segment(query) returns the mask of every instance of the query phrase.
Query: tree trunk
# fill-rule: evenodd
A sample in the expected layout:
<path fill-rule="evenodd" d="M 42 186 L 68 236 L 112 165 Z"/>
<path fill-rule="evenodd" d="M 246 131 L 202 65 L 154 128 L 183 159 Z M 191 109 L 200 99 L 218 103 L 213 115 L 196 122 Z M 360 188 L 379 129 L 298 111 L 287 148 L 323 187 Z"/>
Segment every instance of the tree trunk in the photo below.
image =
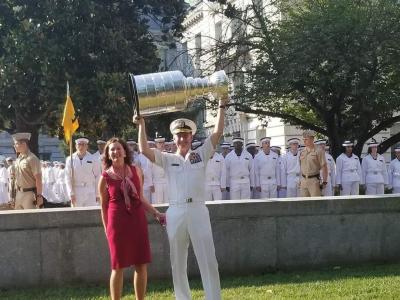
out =
<path fill-rule="evenodd" d="M 32 152 L 39 157 L 39 150 L 38 141 L 40 125 L 38 124 L 33 125 L 31 124 L 26 124 L 18 111 L 15 112 L 16 122 L 16 132 L 27 132 L 31 133 L 31 138 L 29 143 L 29 147 L 31 151 Z"/>

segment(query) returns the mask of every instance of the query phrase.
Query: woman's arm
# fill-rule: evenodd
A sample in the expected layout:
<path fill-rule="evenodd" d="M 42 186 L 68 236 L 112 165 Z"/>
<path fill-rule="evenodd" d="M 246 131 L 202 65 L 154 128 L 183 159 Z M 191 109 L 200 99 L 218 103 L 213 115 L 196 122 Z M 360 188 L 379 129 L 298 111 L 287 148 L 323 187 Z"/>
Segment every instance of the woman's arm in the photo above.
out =
<path fill-rule="evenodd" d="M 163 225 L 164 225 L 165 221 L 165 215 L 164 213 L 160 213 L 156 208 L 152 206 L 148 200 L 144 197 L 143 184 L 143 179 L 144 177 L 141 168 L 135 166 L 136 171 L 140 181 L 140 195 L 142 195 L 141 200 L 143 204 L 146 211 L 151 214 Z"/>
<path fill-rule="evenodd" d="M 99 181 L 98 188 L 100 197 L 101 209 L 101 216 L 105 232 L 106 233 L 107 226 L 108 222 L 108 213 L 107 215 L 109 196 L 107 190 L 106 181 L 104 177 L 102 176 L 101 176 Z"/>

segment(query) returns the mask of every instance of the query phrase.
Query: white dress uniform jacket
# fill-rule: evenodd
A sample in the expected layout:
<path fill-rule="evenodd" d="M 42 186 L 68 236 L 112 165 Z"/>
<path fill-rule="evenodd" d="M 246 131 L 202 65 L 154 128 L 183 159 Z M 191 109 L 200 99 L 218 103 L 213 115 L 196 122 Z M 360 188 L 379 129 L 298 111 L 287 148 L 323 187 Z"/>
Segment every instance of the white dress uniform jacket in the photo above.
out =
<path fill-rule="evenodd" d="M 366 186 L 366 195 L 373 195 L 384 194 L 384 185 L 388 183 L 388 177 L 386 165 L 385 160 L 383 156 L 377 153 L 377 157 L 375 160 L 369 153 L 362 161 L 362 171 L 363 181 Z"/>
<path fill-rule="evenodd" d="M 281 185 L 286 188 L 287 192 L 287 197 L 300 197 L 300 189 L 299 185 L 300 179 L 300 159 L 299 161 L 300 154 L 299 150 L 295 156 L 290 150 L 282 157 L 281 174 Z"/>
<path fill-rule="evenodd" d="M 66 163 L 66 174 L 67 192 L 70 199 L 72 195 L 76 195 L 76 206 L 97 206 L 96 197 L 99 197 L 98 190 L 97 188 L 100 175 L 100 169 L 98 164 L 98 160 L 95 158 L 88 152 L 86 154 L 82 159 L 79 158 L 76 152 L 72 156 L 73 165 L 74 173 L 74 179 L 72 180 L 71 158 L 67 156 Z"/>
<path fill-rule="evenodd" d="M 185 158 L 177 154 L 162 152 L 156 149 L 154 150 L 155 156 L 155 164 L 163 168 L 167 174 L 168 184 L 168 191 L 170 204 L 166 213 L 167 221 L 167 231 L 170 248 L 170 255 L 175 295 L 177 300 L 187 300 L 191 298 L 187 274 L 187 261 L 189 241 L 191 240 L 200 271 L 206 300 L 217 300 L 221 299 L 220 292 L 220 284 L 218 268 L 215 252 L 208 209 L 205 204 L 204 193 L 205 195 L 205 181 L 206 165 L 214 150 L 210 138 L 207 138 L 203 145 L 196 149 L 188 152 Z"/>
<path fill-rule="evenodd" d="M 336 159 L 336 184 L 339 185 L 339 183 L 342 187 L 340 194 L 343 195 L 359 195 L 359 184 L 363 184 L 362 170 L 359 158 L 353 153 L 349 158 L 344 152 Z"/>
<path fill-rule="evenodd" d="M 167 203 L 168 201 L 167 182 L 167 178 L 165 172 L 162 168 L 155 164 L 153 164 L 152 169 L 152 179 L 154 187 L 154 192 L 152 200 L 152 203 L 157 204 Z"/>
<path fill-rule="evenodd" d="M 333 158 L 330 153 L 325 153 L 328 171 L 327 184 L 324 189 L 323 191 L 323 195 L 326 196 L 333 196 L 334 194 L 334 190 L 336 179 L 336 166 L 335 162 Z M 322 179 L 322 170 L 320 173 Z"/>
<path fill-rule="evenodd" d="M 255 183 L 255 187 L 261 187 L 261 198 L 277 198 L 277 186 L 281 186 L 281 178 L 280 169 L 281 165 L 280 162 L 279 157 L 275 152 L 271 151 L 267 154 L 263 151 L 261 151 L 254 157 Z"/>
<path fill-rule="evenodd" d="M 389 188 L 393 188 L 393 193 L 400 193 L 400 160 L 396 158 L 392 160 L 389 166 L 388 175 L 388 180 Z"/>
<path fill-rule="evenodd" d="M 206 180 L 205 184 L 206 192 L 206 201 L 218 200 L 222 200 L 222 193 L 221 188 L 224 189 L 226 188 L 226 175 L 225 160 L 223 156 L 218 153 L 214 153 L 213 157 L 209 159 L 207 164 L 206 171 Z"/>
<path fill-rule="evenodd" d="M 146 199 L 150 202 L 151 202 L 151 188 L 153 185 L 153 173 L 152 175 L 153 169 L 153 165 L 150 160 L 141 153 L 140 153 L 137 158 L 136 164 L 142 169 L 144 179 L 143 184 L 144 195 Z"/>
<path fill-rule="evenodd" d="M 254 167 L 254 163 L 252 155 L 244 149 L 239 157 L 233 149 L 225 158 L 225 161 L 227 181 L 227 185 L 230 189 L 230 200 L 245 199 L 250 199 L 251 195 L 250 191 L 250 187 L 254 187 L 255 180 Z"/>
<path fill-rule="evenodd" d="M 8 171 L 6 167 L 0 166 L 0 205 L 8 203 L 9 199 L 8 192 L 8 179 L 9 181 Z"/>

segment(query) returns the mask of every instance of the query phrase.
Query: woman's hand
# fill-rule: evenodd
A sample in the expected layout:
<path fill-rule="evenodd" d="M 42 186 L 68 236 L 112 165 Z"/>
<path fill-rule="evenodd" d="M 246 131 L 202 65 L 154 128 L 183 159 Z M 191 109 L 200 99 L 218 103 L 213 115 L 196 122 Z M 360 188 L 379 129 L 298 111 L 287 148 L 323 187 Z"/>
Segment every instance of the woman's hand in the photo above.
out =
<path fill-rule="evenodd" d="M 160 224 L 160 225 L 164 227 L 165 225 L 166 227 L 166 215 L 165 213 L 161 213 L 157 211 L 154 216 Z"/>

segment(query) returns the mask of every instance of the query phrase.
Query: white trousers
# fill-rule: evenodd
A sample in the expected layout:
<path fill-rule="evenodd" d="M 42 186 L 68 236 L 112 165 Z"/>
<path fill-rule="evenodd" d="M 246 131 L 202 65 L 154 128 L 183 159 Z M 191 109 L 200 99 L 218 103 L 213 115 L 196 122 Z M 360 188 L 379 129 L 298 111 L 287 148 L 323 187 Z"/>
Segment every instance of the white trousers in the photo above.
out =
<path fill-rule="evenodd" d="M 397 187 L 393 187 L 393 189 L 392 193 L 395 194 L 400 193 L 400 186 L 395 186 Z"/>
<path fill-rule="evenodd" d="M 222 200 L 223 199 L 222 196 L 221 187 L 218 185 L 206 185 L 205 192 L 206 196 L 205 200 L 208 201 Z"/>
<path fill-rule="evenodd" d="M 151 195 L 151 191 L 150 187 L 144 187 L 143 190 L 144 197 L 151 203 L 152 203 Z"/>
<path fill-rule="evenodd" d="M 342 190 L 340 191 L 340 195 L 359 195 L 359 183 L 358 181 L 355 181 L 351 182 L 342 182 L 341 187 L 342 185 Z"/>
<path fill-rule="evenodd" d="M 234 200 L 249 199 L 251 198 L 250 184 L 248 183 L 231 183 L 230 190 L 230 200 Z"/>
<path fill-rule="evenodd" d="M 75 186 L 75 189 L 76 203 L 75 207 L 83 207 L 94 206 L 98 206 L 99 204 L 96 200 L 96 195 L 95 188 L 94 186 L 90 187 L 89 186 L 85 187 L 83 187 Z"/>
<path fill-rule="evenodd" d="M 286 196 L 287 197 L 292 198 L 296 197 L 300 197 L 300 188 L 299 184 L 300 180 L 299 177 L 294 174 L 288 174 L 287 177 L 287 186 L 286 191 L 287 189 Z"/>
<path fill-rule="evenodd" d="M 261 199 L 266 198 L 277 198 L 277 185 L 275 184 L 261 184 L 261 193 L 260 195 Z"/>
<path fill-rule="evenodd" d="M 372 184 L 368 183 L 370 184 L 366 184 L 366 190 L 365 194 L 368 195 L 379 195 L 384 194 L 384 185 L 383 183 L 379 184 L 378 183 Z"/>
<path fill-rule="evenodd" d="M 226 191 L 222 192 L 222 200 L 229 200 L 230 198 L 230 192 L 229 192 L 225 190 Z"/>
<path fill-rule="evenodd" d="M 330 181 L 328 181 L 327 185 L 325 187 L 322 192 L 323 192 L 323 196 L 332 196 L 334 195 L 333 190 L 333 189 L 332 185 Z"/>
<path fill-rule="evenodd" d="M 7 183 L 0 182 L 0 204 L 4 204 L 8 203 L 9 199 L 8 191 L 8 187 Z"/>
<path fill-rule="evenodd" d="M 208 209 L 203 203 L 188 203 L 180 206 L 172 205 L 168 208 L 166 215 L 167 219 L 167 231 L 170 248 L 170 256 L 172 271 L 175 296 L 176 300 L 190 300 L 191 296 L 187 273 L 187 262 L 189 241 L 191 241 L 200 271 L 203 286 L 206 300 L 221 300 L 221 291 L 217 259 L 216 261 L 215 251 Z"/>
<path fill-rule="evenodd" d="M 157 204 L 168 203 L 167 184 L 165 183 L 154 183 L 154 188 L 155 190 L 153 199 L 152 203 L 155 204 Z"/>
<path fill-rule="evenodd" d="M 288 198 L 299 197 L 300 197 L 300 188 L 297 186 L 293 187 L 287 187 L 287 194 L 286 194 Z"/>

